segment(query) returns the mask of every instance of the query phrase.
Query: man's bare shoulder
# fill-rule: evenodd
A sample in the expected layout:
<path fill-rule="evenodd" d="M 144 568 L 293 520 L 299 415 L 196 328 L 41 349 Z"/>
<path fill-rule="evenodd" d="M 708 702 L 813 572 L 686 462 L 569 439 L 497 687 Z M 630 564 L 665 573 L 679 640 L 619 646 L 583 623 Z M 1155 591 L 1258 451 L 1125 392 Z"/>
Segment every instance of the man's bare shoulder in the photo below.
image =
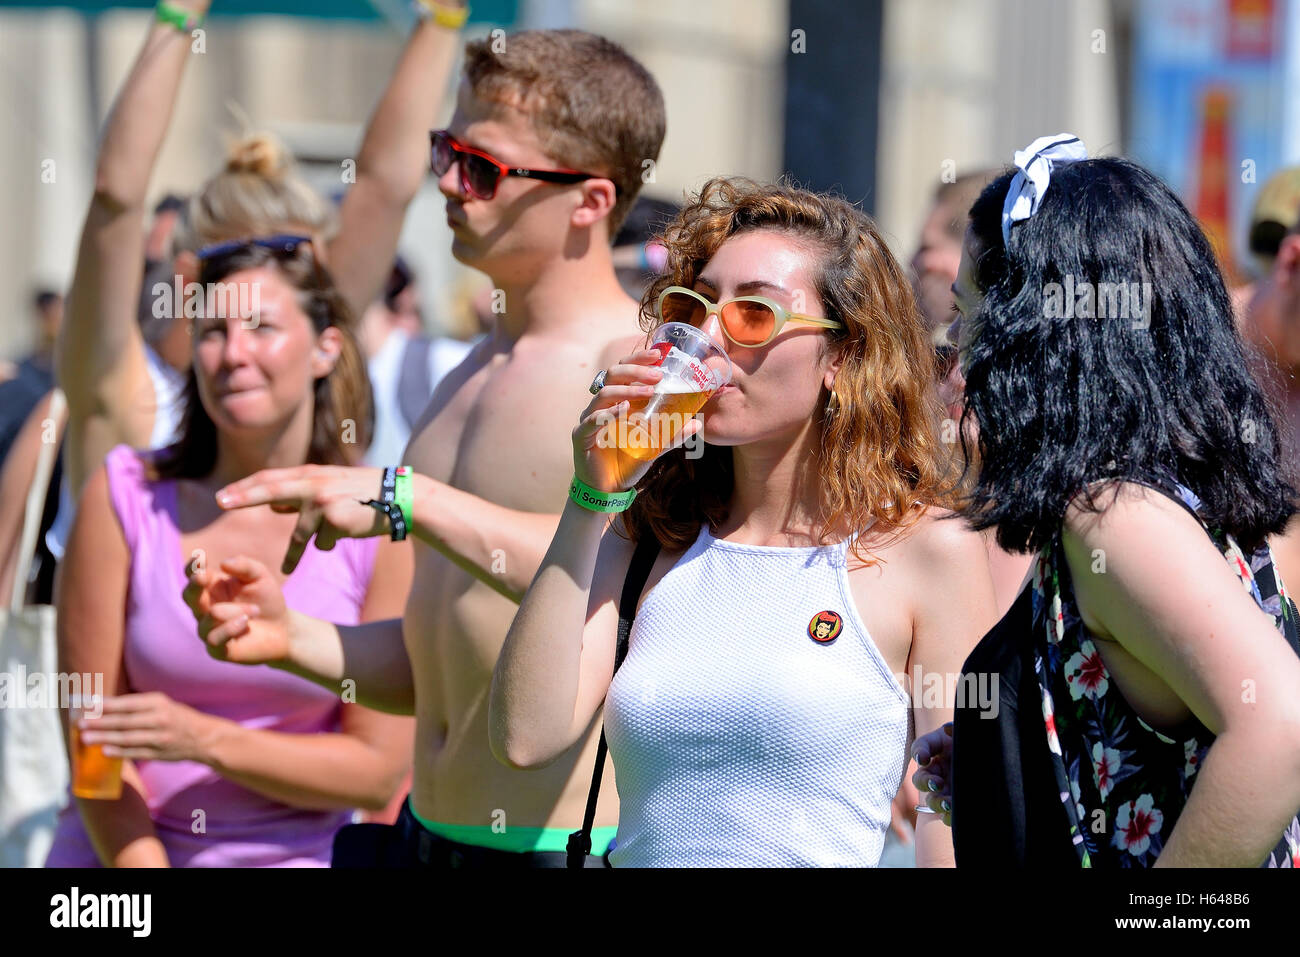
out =
<path fill-rule="evenodd" d="M 646 340 L 645 333 L 639 332 L 633 335 L 624 335 L 607 341 L 600 353 L 598 361 L 600 368 L 607 368 L 642 348 Z"/>

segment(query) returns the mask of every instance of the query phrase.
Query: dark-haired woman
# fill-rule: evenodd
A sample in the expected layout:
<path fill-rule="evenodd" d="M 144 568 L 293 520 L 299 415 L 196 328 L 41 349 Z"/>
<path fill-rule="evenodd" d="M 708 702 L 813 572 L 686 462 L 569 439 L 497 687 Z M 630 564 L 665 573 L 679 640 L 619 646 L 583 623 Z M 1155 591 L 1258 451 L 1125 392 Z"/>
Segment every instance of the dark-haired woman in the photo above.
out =
<path fill-rule="evenodd" d="M 521 605 L 496 668 L 491 697 L 491 742 L 496 755 L 512 767 L 544 766 L 582 740 L 602 706 L 620 799 L 619 827 L 609 861 L 616 866 L 875 866 L 880 855 L 913 726 L 922 733 L 945 722 L 953 703 L 937 692 L 994 617 L 993 591 L 981 537 L 940 516 L 949 485 L 930 347 L 906 278 L 867 217 L 842 200 L 781 186 L 715 179 L 687 204 L 667 231 L 668 269 L 642 300 L 647 331 L 665 318 L 691 321 L 731 357 L 733 380 L 704 405 L 698 458 L 679 448 L 650 463 L 631 459 L 601 439 L 608 418 L 653 391 L 661 352 L 638 352 L 608 370 L 573 435 L 576 480 L 603 498 L 635 502 L 612 523 L 572 491 L 547 555 Z M 626 661 L 613 675 L 620 599 L 631 566 L 652 561 L 641 588 Z M 924 866 L 952 864 L 949 836 L 939 820 L 927 819 L 917 829 L 917 862 Z"/>
<path fill-rule="evenodd" d="M 980 471 L 965 514 L 977 528 L 994 528 L 1002 548 L 1037 554 L 1032 576 L 1013 607 L 967 659 L 965 672 L 999 674 L 1002 696 L 996 717 L 959 707 L 951 740 L 942 731 L 921 741 L 917 783 L 939 811 L 949 782 L 958 866 L 1293 866 L 1300 855 L 1300 661 L 1295 608 L 1287 598 L 1266 543 L 1294 514 L 1296 493 L 1281 470 L 1277 429 L 1246 361 L 1215 255 L 1195 220 L 1167 186 L 1143 168 L 1118 158 L 1082 159 L 1076 140 L 1046 137 L 1017 155 L 1017 168 L 992 183 L 973 206 L 956 290 L 967 413 L 978 421 Z"/>
<path fill-rule="evenodd" d="M 103 718 L 84 723 L 81 739 L 124 759 L 122 796 L 116 800 L 74 800 L 62 815 L 48 866 L 328 866 L 334 833 L 356 808 L 382 809 L 396 791 L 410 760 L 411 722 L 352 704 L 345 686 L 332 693 L 292 674 L 214 661 L 192 638 L 194 619 L 181 599 L 186 562 L 226 567 L 234 555 L 253 555 L 272 568 L 297 516 L 216 508 L 214 490 L 263 468 L 309 463 L 353 464 L 368 438 L 371 392 L 346 308 L 309 238 L 278 237 L 226 244 L 201 253 L 201 282 L 240 291 L 226 302 L 253 305 L 251 314 L 232 308 L 196 320 L 180 441 L 166 450 L 142 454 L 118 445 L 89 480 L 79 506 L 62 572 L 58 619 L 61 671 L 104 674 Z M 310 550 L 282 585 L 288 604 L 310 614 L 352 623 L 400 616 L 411 575 L 409 548 L 370 539 L 339 541 L 331 551 Z"/>

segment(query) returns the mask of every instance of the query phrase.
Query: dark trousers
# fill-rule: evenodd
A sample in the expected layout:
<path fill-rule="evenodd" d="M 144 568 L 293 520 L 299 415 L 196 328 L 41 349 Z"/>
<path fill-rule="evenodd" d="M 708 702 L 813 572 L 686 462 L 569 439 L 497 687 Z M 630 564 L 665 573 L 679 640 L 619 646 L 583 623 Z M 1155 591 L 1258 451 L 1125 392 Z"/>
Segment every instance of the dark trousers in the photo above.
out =
<path fill-rule="evenodd" d="M 337 868 L 529 869 L 534 868 L 566 868 L 568 855 L 563 852 L 509 852 L 451 841 L 433 834 L 414 817 L 407 798 L 395 825 L 371 823 L 347 825 L 336 833 L 333 845 L 331 866 Z M 586 855 L 583 867 L 588 868 L 606 868 L 610 866 L 605 857 Z"/>

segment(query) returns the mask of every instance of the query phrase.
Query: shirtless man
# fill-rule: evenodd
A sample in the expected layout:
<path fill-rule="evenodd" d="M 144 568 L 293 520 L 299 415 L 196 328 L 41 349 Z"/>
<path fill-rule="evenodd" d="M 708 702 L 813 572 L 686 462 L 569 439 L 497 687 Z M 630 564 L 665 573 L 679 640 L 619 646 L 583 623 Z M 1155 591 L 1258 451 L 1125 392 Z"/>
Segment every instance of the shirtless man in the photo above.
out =
<path fill-rule="evenodd" d="M 185 594 L 212 655 L 241 663 L 267 662 L 341 691 L 352 678 L 358 702 L 384 710 L 416 714 L 414 787 L 401 822 L 406 857 L 436 866 L 518 864 L 517 852 L 562 852 L 569 832 L 580 827 L 599 736 L 598 722 L 584 740 L 544 770 L 521 772 L 498 764 L 488 748 L 488 691 L 503 638 L 555 532 L 573 471 L 566 440 L 595 373 L 636 348 L 637 304 L 620 288 L 611 262 L 610 237 L 635 199 L 646 161 L 656 159 L 664 132 L 663 99 L 651 75 L 613 43 L 589 34 L 565 30 L 512 34 L 498 53 L 490 40 L 470 43 L 450 134 L 454 160 L 438 180 L 454 235 L 453 255 L 492 277 L 502 307 L 496 327 L 438 387 L 409 444 L 405 463 L 414 469 L 415 578 L 403 620 L 344 628 L 288 612 L 266 567 L 244 557 L 192 575 Z M 389 519 L 361 502 L 379 497 L 382 469 L 307 467 L 260 472 L 217 493 L 226 508 L 267 505 L 301 513 L 284 564 L 292 569 L 312 535 L 327 550 L 337 539 L 389 533 Z M 616 791 L 603 787 L 588 865 L 599 865 L 617 823 Z M 511 170 L 499 179 L 490 165 L 458 151 L 464 147 L 487 154 Z M 561 865 L 563 853 L 543 853 L 526 859 L 537 867 Z M 590 176 L 546 177 L 527 175 L 537 171 L 582 171 Z"/>

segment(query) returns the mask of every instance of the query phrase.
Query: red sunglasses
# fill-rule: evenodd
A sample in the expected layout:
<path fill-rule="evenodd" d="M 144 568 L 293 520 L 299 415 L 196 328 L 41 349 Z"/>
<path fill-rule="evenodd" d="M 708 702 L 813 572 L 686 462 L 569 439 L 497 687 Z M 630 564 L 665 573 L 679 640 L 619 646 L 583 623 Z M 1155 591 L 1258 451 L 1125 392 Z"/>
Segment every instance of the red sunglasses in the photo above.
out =
<path fill-rule="evenodd" d="M 430 168 L 437 177 L 444 176 L 454 163 L 459 162 L 460 182 L 463 190 L 476 198 L 487 200 L 492 199 L 502 178 L 508 176 L 524 177 L 546 182 L 569 184 L 600 177 L 596 174 L 564 169 L 542 170 L 508 166 L 485 152 L 468 147 L 455 140 L 447 130 L 436 130 L 430 132 L 431 148 Z"/>

